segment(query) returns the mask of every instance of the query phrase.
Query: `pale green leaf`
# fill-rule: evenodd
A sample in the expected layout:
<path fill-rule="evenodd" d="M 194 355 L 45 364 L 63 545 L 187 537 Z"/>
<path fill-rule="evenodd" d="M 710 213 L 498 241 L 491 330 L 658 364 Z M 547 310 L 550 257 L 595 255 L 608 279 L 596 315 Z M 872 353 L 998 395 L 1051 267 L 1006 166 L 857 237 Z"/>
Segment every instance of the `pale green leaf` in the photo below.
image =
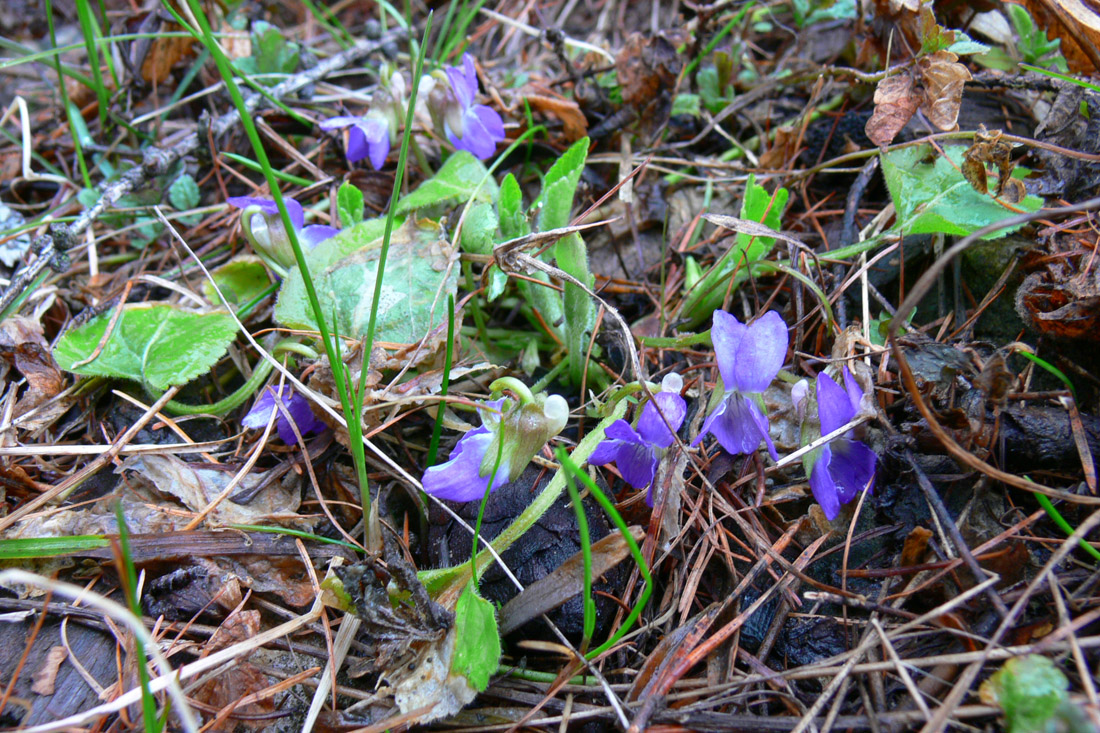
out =
<path fill-rule="evenodd" d="M 451 669 L 451 673 L 465 677 L 471 686 L 478 691 L 483 691 L 487 688 L 490 676 L 498 670 L 501 647 L 493 605 L 478 595 L 470 582 L 464 589 L 457 602 L 455 610 L 455 646 Z"/>
<path fill-rule="evenodd" d="M 471 207 L 466 214 L 461 231 L 461 246 L 464 251 L 475 254 L 488 255 L 492 253 L 494 237 L 498 227 L 497 215 L 492 205 L 488 203 L 480 203 Z"/>
<path fill-rule="evenodd" d="M 350 183 L 345 181 L 337 191 L 337 213 L 342 228 L 348 228 L 364 220 L 364 197 L 362 191 Z"/>
<path fill-rule="evenodd" d="M 490 203 L 496 198 L 498 191 L 497 185 L 482 162 L 466 151 L 458 151 L 449 158 L 435 175 L 423 183 L 415 190 L 400 199 L 397 205 L 397 213 L 402 214 L 418 209 L 422 215 L 429 216 L 466 203 L 477 193 L 476 201 Z"/>
<path fill-rule="evenodd" d="M 398 219 L 391 238 L 376 324 L 375 340 L 402 343 L 416 342 L 445 321 L 447 294 L 456 294 L 458 278 L 457 253 L 443 237 L 442 229 L 429 219 L 403 223 Z M 369 320 L 385 219 L 374 218 L 342 231 L 307 254 L 307 260 L 323 313 L 336 315 L 336 330 L 342 335 L 353 338 L 365 338 Z M 294 328 L 318 330 L 299 270 L 296 266 L 290 271 L 280 291 L 274 317 L 282 324 Z"/>
<path fill-rule="evenodd" d="M 569 225 L 571 211 L 577 186 L 587 157 L 589 139 L 585 137 L 575 143 L 557 160 L 546 174 L 544 179 L 541 193 L 534 206 L 538 213 L 538 230 L 544 232 Z"/>
<path fill-rule="evenodd" d="M 502 236 L 501 242 L 524 236 L 531 232 L 523 210 L 521 189 L 514 175 L 510 172 L 501 183 L 498 206 L 499 216 L 499 223 Z"/>
<path fill-rule="evenodd" d="M 1006 728 L 1009 733 L 1037 733 L 1054 729 L 1049 725 L 1062 703 L 1067 700 L 1069 683 L 1066 677 L 1048 657 L 1032 654 L 1010 659 L 980 687 L 980 695 L 983 702 L 999 706 L 1006 717 Z"/>
<path fill-rule="evenodd" d="M 892 230 L 904 235 L 934 233 L 965 236 L 987 225 L 1015 216 L 1019 211 L 1034 212 L 1042 205 L 1042 198 L 1030 195 L 1012 208 L 989 195 L 979 193 L 963 177 L 957 168 L 962 165 L 965 149 L 960 146 L 947 147 L 945 151 L 950 161 L 932 150 L 927 144 L 902 148 L 882 154 L 881 161 L 884 176 L 896 209 L 896 222 Z M 986 239 L 998 238 L 1019 229 L 1021 224 L 986 235 Z M 1017 168 L 1013 176 L 1021 178 L 1025 171 Z"/>
<path fill-rule="evenodd" d="M 96 358 L 85 364 L 81 364 L 96 352 L 106 333 L 114 311 L 108 311 L 65 333 L 53 351 L 59 368 L 83 375 L 130 379 L 160 390 L 184 384 L 209 371 L 225 353 L 236 334 L 237 326 L 233 318 L 223 311 L 198 312 L 163 303 L 127 304 Z"/>
<path fill-rule="evenodd" d="M 168 198 L 173 208 L 179 211 L 186 211 L 197 207 L 200 202 L 200 191 L 198 185 L 190 174 L 184 173 L 174 180 L 168 191 Z"/>
<path fill-rule="evenodd" d="M 271 279 L 261 259 L 256 255 L 241 254 L 211 272 L 211 276 L 229 303 L 234 306 L 243 305 L 251 301 L 271 285 Z M 203 284 L 204 295 L 213 305 L 222 305 L 212 283 L 207 279 Z"/>

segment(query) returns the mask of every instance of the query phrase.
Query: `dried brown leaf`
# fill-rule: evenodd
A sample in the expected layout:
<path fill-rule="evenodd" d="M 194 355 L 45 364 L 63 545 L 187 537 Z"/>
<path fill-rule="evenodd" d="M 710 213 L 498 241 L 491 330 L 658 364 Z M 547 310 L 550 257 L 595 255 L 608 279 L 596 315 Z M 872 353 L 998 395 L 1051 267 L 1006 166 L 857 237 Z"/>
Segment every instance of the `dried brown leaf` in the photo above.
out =
<path fill-rule="evenodd" d="M 530 94 L 523 97 L 533 110 L 556 117 L 563 123 L 563 134 L 568 142 L 574 142 L 585 136 L 587 132 L 587 120 L 576 101 L 540 94 Z"/>
<path fill-rule="evenodd" d="M 682 61 L 676 53 L 675 47 L 666 39 L 660 36 L 646 36 L 639 33 L 633 33 L 616 57 L 616 69 L 624 102 L 641 109 L 656 97 L 664 89 L 671 88 L 674 83 L 682 65 Z"/>
<path fill-rule="evenodd" d="M 921 104 L 915 91 L 912 77 L 908 74 L 902 73 L 882 79 L 878 84 L 874 96 L 875 110 L 865 127 L 866 134 L 871 141 L 881 147 L 887 146 L 908 122 Z"/>
<path fill-rule="evenodd" d="M 922 58 L 918 63 L 924 89 L 923 100 L 920 107 L 931 123 L 940 130 L 949 131 L 956 127 L 965 82 L 972 79 L 971 74 L 963 64 L 958 63 L 956 54 L 942 50 Z"/>
<path fill-rule="evenodd" d="M 45 660 L 42 665 L 32 676 L 32 691 L 40 695 L 54 695 L 56 678 L 61 665 L 67 657 L 67 649 L 63 646 L 53 646 L 49 651 Z"/>

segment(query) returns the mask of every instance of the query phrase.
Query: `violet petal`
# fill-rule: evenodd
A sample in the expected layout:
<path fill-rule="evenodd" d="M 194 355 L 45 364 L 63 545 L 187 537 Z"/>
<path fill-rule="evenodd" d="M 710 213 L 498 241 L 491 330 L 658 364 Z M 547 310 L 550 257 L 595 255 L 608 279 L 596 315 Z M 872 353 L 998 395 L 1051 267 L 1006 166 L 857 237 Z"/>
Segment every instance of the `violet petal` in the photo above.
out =
<path fill-rule="evenodd" d="M 242 426 L 252 429 L 261 429 L 265 427 L 270 420 L 272 412 L 275 408 L 275 388 L 271 387 L 267 387 L 260 394 L 249 411 L 242 420 Z"/>
<path fill-rule="evenodd" d="M 773 460 L 777 460 L 778 456 L 768 432 L 768 420 L 752 401 L 737 393 L 731 393 L 725 401 L 725 409 L 720 412 L 716 410 L 704 424 L 704 431 L 708 428 L 722 446 L 732 455 L 753 453 L 763 440 Z"/>
<path fill-rule="evenodd" d="M 718 310 L 713 313 L 711 337 L 718 366 L 725 388 L 732 391 L 737 388 L 735 384 L 735 371 L 734 367 L 741 344 L 748 328 L 734 316 L 724 311 Z"/>
<path fill-rule="evenodd" d="M 842 374 L 846 393 L 853 408 L 854 412 L 858 413 L 864 392 L 846 365 L 842 369 Z"/>
<path fill-rule="evenodd" d="M 834 440 L 829 446 L 833 457 L 828 466 L 830 474 L 836 485 L 840 501 L 846 503 L 853 500 L 864 490 L 873 488 L 876 459 L 875 453 L 860 441 L 845 439 Z"/>
<path fill-rule="evenodd" d="M 303 228 L 299 234 L 299 242 L 308 250 L 312 250 L 319 244 L 340 232 L 338 228 L 326 225 L 310 225 Z"/>
<path fill-rule="evenodd" d="M 290 399 L 280 398 L 287 412 L 280 410 L 277 425 L 278 434 L 286 445 L 295 445 L 298 441 L 290 422 L 291 419 L 302 436 L 323 432 L 328 427 L 312 413 L 310 402 L 307 398 L 295 391 L 291 391 Z"/>
<path fill-rule="evenodd" d="M 502 140 L 506 137 L 503 121 L 500 115 L 493 109 L 485 105 L 479 105 L 472 107 L 472 112 L 477 118 L 489 136 L 494 142 Z"/>
<path fill-rule="evenodd" d="M 652 481 L 659 461 L 652 446 L 630 427 L 629 423 L 620 419 L 609 425 L 605 432 L 607 439 L 600 443 L 590 457 L 588 462 L 593 465 L 603 465 L 614 462 L 624 480 L 636 489 L 646 488 Z"/>
<path fill-rule="evenodd" d="M 821 450 L 821 454 L 815 462 L 810 474 L 809 483 L 815 499 L 822 509 L 827 519 L 831 521 L 839 514 L 840 504 L 836 483 L 832 477 L 829 467 L 832 458 L 829 445 L 825 445 Z"/>
<path fill-rule="evenodd" d="M 747 393 L 761 393 L 772 383 L 782 366 L 785 359 L 789 341 L 788 329 L 781 316 L 776 311 L 769 311 L 746 327 L 746 331 L 738 347 L 733 367 L 733 383 L 725 383 L 726 389 L 735 389 Z"/>
<path fill-rule="evenodd" d="M 480 499 L 484 494 L 489 481 L 489 476 L 479 476 L 479 470 L 486 451 L 493 439 L 492 433 L 484 427 L 480 427 L 466 433 L 456 444 L 451 453 L 447 462 L 426 469 L 422 481 L 424 491 L 438 498 L 458 502 L 466 502 Z M 497 471 L 493 488 L 498 488 L 507 482 L 508 472 L 503 464 Z"/>
<path fill-rule="evenodd" d="M 675 442 L 674 432 L 679 430 L 686 416 L 687 408 L 685 400 L 678 394 L 667 392 L 660 392 L 655 394 L 652 401 L 646 403 L 638 420 L 638 433 L 648 442 L 663 448 L 667 448 Z"/>
<path fill-rule="evenodd" d="M 817 387 L 818 409 L 822 435 L 827 435 L 848 423 L 855 413 L 847 392 L 842 388 L 828 375 L 824 372 L 820 372 L 817 377 Z"/>

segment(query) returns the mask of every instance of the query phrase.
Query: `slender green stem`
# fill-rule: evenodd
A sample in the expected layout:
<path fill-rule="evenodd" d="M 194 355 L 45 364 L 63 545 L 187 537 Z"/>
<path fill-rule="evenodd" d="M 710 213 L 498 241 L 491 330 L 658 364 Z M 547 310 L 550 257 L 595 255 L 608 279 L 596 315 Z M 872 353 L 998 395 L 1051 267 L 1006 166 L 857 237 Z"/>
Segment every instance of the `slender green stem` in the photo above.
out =
<path fill-rule="evenodd" d="M 478 590 L 477 557 L 477 540 L 480 536 L 480 531 L 488 499 L 495 481 L 503 456 L 504 440 L 497 440 L 497 453 L 492 470 L 488 478 L 488 482 L 480 503 L 471 545 L 471 557 L 469 562 L 471 579 L 474 589 Z"/>
<path fill-rule="evenodd" d="M 1034 495 L 1039 504 L 1047 513 L 1054 522 L 1068 535 L 1072 535 L 1075 530 L 1065 518 L 1057 511 L 1048 497 L 1035 491 Z M 1083 539 L 1079 539 L 1079 543 L 1082 548 L 1096 559 L 1100 561 L 1100 552 L 1094 547 Z"/>
<path fill-rule="evenodd" d="M 125 598 L 130 611 L 138 620 L 143 616 L 137 594 L 137 576 L 132 556 L 129 540 L 129 533 L 121 501 L 115 503 L 115 512 L 119 535 L 119 541 L 124 577 L 123 589 Z M 149 687 L 150 679 L 146 663 L 145 645 L 140 637 L 134 636 L 136 664 L 142 693 L 142 708 L 144 729 L 148 732 L 157 731 L 156 700 Z"/>
<path fill-rule="evenodd" d="M 592 564 L 591 541 L 587 519 L 579 493 L 576 487 L 572 472 L 567 470 L 566 475 L 566 487 L 571 499 L 577 521 L 582 553 L 583 573 L 583 634 L 579 649 L 582 656 L 586 652 L 595 629 L 595 606 L 592 596 Z M 560 446 L 555 449 L 555 453 L 563 466 L 568 458 L 566 451 Z"/>
<path fill-rule="evenodd" d="M 85 188 L 91 188 L 92 184 L 83 154 L 83 149 L 76 127 L 73 123 L 73 108 L 70 102 L 62 73 L 62 68 L 59 56 L 53 56 L 54 68 L 57 75 L 58 89 L 62 103 L 62 107 L 66 112 L 74 147 Z M 52 0 L 46 0 L 46 15 L 51 45 L 56 47 L 56 36 L 53 18 Z M 89 85 L 94 86 L 94 82 Z"/>
<path fill-rule="evenodd" d="M 529 404 L 534 401 L 534 397 L 530 389 L 521 381 L 514 377 L 507 376 L 496 379 L 490 386 L 490 391 L 494 398 L 498 397 L 506 388 L 518 396 L 521 405 Z"/>
<path fill-rule="evenodd" d="M 174 400 L 168 401 L 165 405 L 165 410 L 171 415 L 223 415 L 237 408 L 251 397 L 267 379 L 273 370 L 271 362 L 265 359 L 261 359 L 254 369 L 250 378 L 235 391 L 217 402 L 206 405 L 192 405 Z"/>
<path fill-rule="evenodd" d="M 648 601 L 653 589 L 653 580 L 647 564 L 631 534 L 627 525 L 612 503 L 594 481 L 588 476 L 562 451 L 558 456 L 564 470 L 581 480 L 612 521 L 622 534 L 645 582 L 645 587 L 634 607 L 616 632 L 603 644 L 585 655 L 587 659 L 593 659 L 612 647 L 634 624 Z"/>
<path fill-rule="evenodd" d="M 100 66 L 100 57 L 96 43 L 96 39 L 99 34 L 98 25 L 95 21 L 87 0 L 76 0 L 75 4 L 79 22 L 84 38 L 86 50 L 94 84 L 93 88 L 96 94 L 98 103 L 98 114 L 101 127 L 106 124 L 109 96 L 103 81 Z"/>
<path fill-rule="evenodd" d="M 448 334 L 446 346 L 444 367 L 440 393 L 440 397 L 446 397 L 449 389 L 450 375 L 453 359 L 453 352 L 455 325 L 454 295 L 448 295 Z M 430 467 L 435 465 L 438 448 L 442 427 L 445 403 L 441 401 L 437 406 L 437 412 L 429 447 L 426 466 Z"/>

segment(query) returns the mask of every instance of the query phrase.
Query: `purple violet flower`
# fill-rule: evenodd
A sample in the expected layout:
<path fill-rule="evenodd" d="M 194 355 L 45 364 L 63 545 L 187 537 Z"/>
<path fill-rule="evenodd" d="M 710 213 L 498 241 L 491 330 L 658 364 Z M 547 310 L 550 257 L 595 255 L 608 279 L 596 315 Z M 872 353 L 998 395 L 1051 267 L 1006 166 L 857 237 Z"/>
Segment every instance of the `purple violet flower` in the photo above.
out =
<path fill-rule="evenodd" d="M 488 106 L 474 103 L 479 86 L 473 59 L 469 54 L 464 54 L 461 67 L 455 66 L 446 68 L 445 72 L 458 106 L 450 108 L 444 116 L 444 127 L 447 138 L 457 149 L 466 150 L 483 161 L 495 153 L 497 142 L 505 139 L 504 125 L 500 115 Z"/>
<path fill-rule="evenodd" d="M 854 500 L 861 491 L 873 489 L 876 458 L 874 452 L 863 443 L 853 438 L 853 431 L 849 431 L 841 437 L 834 439 L 817 451 L 809 471 L 809 483 L 814 496 L 827 518 L 832 521 L 838 514 L 840 505 Z M 850 422 L 859 411 L 863 392 L 846 366 L 842 370 L 844 385 L 842 389 L 833 378 L 822 372 L 817 375 L 818 412 L 822 435 L 827 435 Z"/>
<path fill-rule="evenodd" d="M 505 398 L 484 403 L 485 410 L 478 408 L 483 420 L 483 425 L 467 432 L 456 444 L 450 453 L 448 461 L 428 468 L 422 478 L 422 484 L 426 493 L 441 499 L 458 502 L 466 502 L 482 498 L 489 483 L 489 475 L 481 476 L 481 468 L 487 451 L 494 438 L 494 433 L 499 421 L 499 416 L 489 410 L 502 410 Z M 500 464 L 497 468 L 490 491 L 495 490 L 510 480 L 510 456 L 502 454 Z"/>
<path fill-rule="evenodd" d="M 481 499 L 487 489 L 491 491 L 517 478 L 544 444 L 565 426 L 569 412 L 567 402 L 561 396 L 541 394 L 522 403 L 514 403 L 505 409 L 505 398 L 484 403 L 480 409 L 483 425 L 467 432 L 454 446 L 447 461 L 428 468 L 421 479 L 424 492 L 438 498 L 458 502 L 466 502 Z M 493 475 L 499 451 L 500 460 Z M 488 485 L 492 475 L 492 487 Z"/>
<path fill-rule="evenodd" d="M 635 430 L 627 421 L 620 419 L 613 422 L 605 431 L 606 439 L 599 444 L 588 460 L 591 465 L 601 466 L 612 462 L 616 464 L 623 479 L 635 489 L 647 488 L 646 503 L 653 507 L 652 484 L 661 456 L 675 441 L 674 432 L 679 430 L 686 416 L 687 406 L 679 391 L 683 384 L 678 374 L 673 373 L 666 376 L 661 390 L 643 407 Z"/>
<path fill-rule="evenodd" d="M 226 202 L 230 205 L 244 210 L 246 236 L 257 252 L 269 257 L 281 266 L 289 268 L 296 263 L 289 239 L 286 235 L 276 203 L 270 199 L 254 197 L 229 197 Z M 302 246 L 310 251 L 323 241 L 338 233 L 339 229 L 326 225 L 314 225 L 304 226 L 304 212 L 302 206 L 293 198 L 284 196 L 284 202 L 291 222 Z"/>
<path fill-rule="evenodd" d="M 320 433 L 327 429 L 325 423 L 317 418 L 311 409 L 309 400 L 294 390 L 288 385 L 284 385 L 279 389 L 270 386 L 265 389 L 242 420 L 242 425 L 254 429 L 263 429 L 270 420 L 273 411 L 277 411 L 276 426 L 279 437 L 288 445 L 296 445 L 297 439 L 288 417 L 292 420 L 302 436 Z M 277 398 L 286 411 L 276 405 Z"/>
<path fill-rule="evenodd" d="M 391 147 L 390 122 L 385 116 L 373 112 L 363 116 L 340 116 L 329 119 L 320 123 L 320 128 L 327 131 L 351 127 L 346 148 L 346 157 L 349 162 L 356 162 L 368 157 L 373 168 L 378 171 L 383 167 Z"/>
<path fill-rule="evenodd" d="M 777 460 L 778 456 L 769 433 L 769 423 L 754 398 L 766 389 L 778 373 L 785 359 L 789 338 L 786 325 L 778 312 L 770 311 L 746 326 L 734 316 L 723 311 L 714 311 L 711 333 L 715 354 L 726 395 L 718 406 L 706 419 L 699 434 L 692 444 L 696 445 L 710 432 L 730 454 L 753 453 L 764 442 L 773 460 Z"/>

